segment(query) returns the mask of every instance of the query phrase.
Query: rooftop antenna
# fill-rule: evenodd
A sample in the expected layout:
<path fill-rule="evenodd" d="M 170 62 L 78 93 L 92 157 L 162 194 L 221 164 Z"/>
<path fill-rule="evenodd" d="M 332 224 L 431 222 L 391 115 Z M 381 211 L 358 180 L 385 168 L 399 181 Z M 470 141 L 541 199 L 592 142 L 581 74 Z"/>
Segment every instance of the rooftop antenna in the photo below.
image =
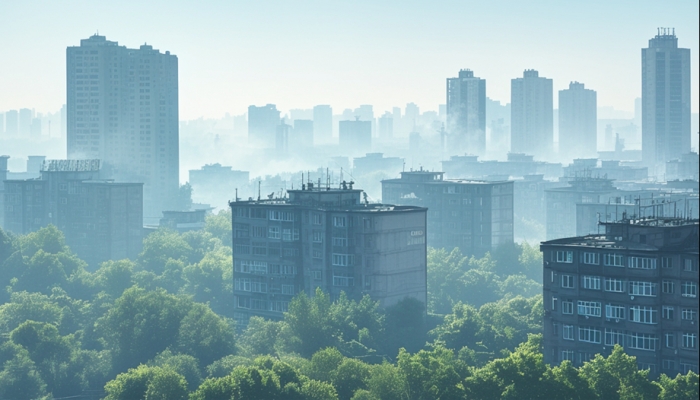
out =
<path fill-rule="evenodd" d="M 261 180 L 259 180 L 258 185 L 259 183 L 258 188 L 258 195 L 257 200 L 260 201 L 261 197 Z"/>
<path fill-rule="evenodd" d="M 238 188 L 235 188 L 235 200 L 233 201 L 237 202 L 239 200 L 238 197 Z"/>

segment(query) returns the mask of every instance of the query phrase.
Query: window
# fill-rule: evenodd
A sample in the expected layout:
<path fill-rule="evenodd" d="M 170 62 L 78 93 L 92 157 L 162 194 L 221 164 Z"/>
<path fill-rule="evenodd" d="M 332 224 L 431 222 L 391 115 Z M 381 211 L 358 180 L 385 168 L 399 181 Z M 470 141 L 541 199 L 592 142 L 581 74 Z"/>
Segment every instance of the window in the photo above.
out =
<path fill-rule="evenodd" d="M 271 301 L 270 304 L 269 311 L 283 312 L 287 312 L 288 308 L 289 302 L 285 301 Z"/>
<path fill-rule="evenodd" d="M 252 248 L 252 253 L 253 255 L 262 256 L 266 256 L 267 254 L 267 249 L 264 242 L 262 242 L 258 243 L 254 242 Z"/>
<path fill-rule="evenodd" d="M 676 368 L 674 360 L 667 359 L 663 359 L 662 364 L 662 368 L 665 370 L 671 371 L 675 371 Z"/>
<path fill-rule="evenodd" d="M 316 225 L 321 225 L 322 223 L 322 221 L 321 214 L 313 214 L 313 224 Z"/>
<path fill-rule="evenodd" d="M 568 361 L 573 362 L 574 360 L 574 351 L 570 350 L 562 350 L 561 353 L 561 361 Z"/>
<path fill-rule="evenodd" d="M 559 336 L 559 324 L 557 323 L 553 323 L 552 326 L 552 335 L 555 336 Z"/>
<path fill-rule="evenodd" d="M 580 315 L 597 317 L 601 317 L 601 303 L 592 301 L 578 301 L 578 314 Z"/>
<path fill-rule="evenodd" d="M 672 262 L 672 258 L 670 257 L 662 257 L 661 260 L 661 267 L 664 268 L 672 268 L 673 263 Z"/>
<path fill-rule="evenodd" d="M 623 256 L 619 254 L 605 254 L 604 257 L 604 265 L 609 266 L 622 267 L 623 265 Z"/>
<path fill-rule="evenodd" d="M 627 347 L 635 349 L 654 351 L 656 350 L 658 338 L 653 334 L 635 333 L 633 332 L 628 335 L 628 345 Z"/>
<path fill-rule="evenodd" d="M 297 267 L 293 265 L 282 265 L 280 271 L 282 275 L 296 275 L 297 273 Z"/>
<path fill-rule="evenodd" d="M 665 336 L 665 346 L 668 348 L 675 348 L 675 340 L 676 338 L 675 333 L 666 333 Z"/>
<path fill-rule="evenodd" d="M 694 264 L 692 259 L 685 259 L 684 262 L 684 271 L 696 271 L 697 269 L 695 265 Z"/>
<path fill-rule="evenodd" d="M 561 278 L 561 286 L 564 288 L 574 288 L 574 276 L 570 275 L 562 275 Z"/>
<path fill-rule="evenodd" d="M 296 228 L 292 230 L 293 236 L 293 240 L 296 241 L 300 240 L 300 233 L 299 229 Z"/>
<path fill-rule="evenodd" d="M 657 285 L 656 283 L 640 281 L 629 281 L 629 294 L 637 296 L 657 296 Z"/>
<path fill-rule="evenodd" d="M 686 297 L 690 297 L 694 298 L 697 297 L 697 286 L 698 285 L 693 282 L 688 281 L 684 281 L 681 286 L 682 290 L 681 292 L 682 296 Z"/>
<path fill-rule="evenodd" d="M 564 325 L 563 328 L 563 339 L 568 340 L 574 340 L 574 326 L 572 325 Z"/>
<path fill-rule="evenodd" d="M 658 312 L 655 308 L 647 306 L 634 306 L 629 308 L 629 320 L 633 322 L 643 323 L 648 324 L 654 324 L 658 323 Z"/>
<path fill-rule="evenodd" d="M 299 256 L 299 249 L 295 248 L 284 248 L 283 251 L 283 255 L 286 257 L 295 257 Z"/>
<path fill-rule="evenodd" d="M 313 231 L 312 236 L 312 242 L 317 243 L 322 243 L 323 241 L 323 232 L 319 231 Z"/>
<path fill-rule="evenodd" d="M 252 236 L 254 237 L 263 238 L 261 237 L 266 237 L 266 230 L 264 226 L 252 226 Z"/>
<path fill-rule="evenodd" d="M 601 331 L 592 327 L 579 327 L 579 341 L 585 342 L 596 343 L 601 343 Z"/>
<path fill-rule="evenodd" d="M 572 263 L 573 261 L 573 251 L 556 251 L 556 261 L 560 263 Z"/>
<path fill-rule="evenodd" d="M 663 280 L 662 283 L 662 292 L 671 294 L 674 293 L 675 286 L 673 281 L 669 280 Z"/>
<path fill-rule="evenodd" d="M 692 371 L 696 373 L 698 372 L 698 368 L 697 364 L 683 363 L 682 361 L 680 364 L 680 370 L 684 375 L 688 373 L 690 371 Z"/>
<path fill-rule="evenodd" d="M 312 249 L 312 258 L 321 259 L 323 258 L 323 252 L 320 250 L 316 249 Z"/>
<path fill-rule="evenodd" d="M 686 348 L 691 349 L 695 349 L 697 345 L 697 338 L 696 334 L 692 333 L 684 333 L 682 338 L 683 342 L 683 347 Z"/>
<path fill-rule="evenodd" d="M 684 320 L 688 320 L 692 321 L 696 320 L 697 316 L 697 311 L 693 309 L 689 309 L 685 308 L 683 309 L 682 310 L 681 319 Z"/>
<path fill-rule="evenodd" d="M 283 229 L 282 232 L 282 240 L 285 241 L 292 241 L 292 230 L 290 229 Z"/>
<path fill-rule="evenodd" d="M 644 257 L 628 257 L 628 268 L 649 269 L 656 269 L 656 259 Z"/>
<path fill-rule="evenodd" d="M 615 279 L 611 278 L 605 278 L 605 290 L 611 292 L 624 292 L 624 284 L 622 280 Z"/>
<path fill-rule="evenodd" d="M 343 237 L 334 237 L 332 238 L 333 246 L 347 247 L 348 241 L 348 239 Z"/>
<path fill-rule="evenodd" d="M 663 306 L 662 309 L 662 318 L 665 319 L 670 320 L 674 320 L 674 307 L 672 306 Z"/>
<path fill-rule="evenodd" d="M 275 239 L 280 239 L 280 228 L 278 227 L 269 227 L 268 230 L 268 238 Z"/>
<path fill-rule="evenodd" d="M 354 255 L 346 254 L 340 254 L 334 253 L 332 256 L 332 264 L 335 266 L 350 266 L 354 264 Z"/>
<path fill-rule="evenodd" d="M 601 281 L 600 277 L 596 276 L 583 276 L 582 279 L 582 285 L 583 289 L 598 290 L 600 290 L 601 286 Z"/>
<path fill-rule="evenodd" d="M 626 307 L 618 305 L 608 304 L 606 306 L 606 318 L 613 319 L 625 319 L 625 308 Z"/>
<path fill-rule="evenodd" d="M 556 306 L 557 302 L 557 298 L 556 297 L 552 297 L 551 302 L 551 310 L 552 312 L 556 312 L 557 308 Z"/>
<path fill-rule="evenodd" d="M 337 216 L 333 217 L 333 225 L 336 227 L 345 227 L 346 225 L 346 218 L 344 217 Z"/>
<path fill-rule="evenodd" d="M 354 284 L 354 278 L 352 277 L 340 276 L 335 276 L 334 274 L 333 279 L 333 286 L 339 286 L 344 287 L 353 286 Z"/>
<path fill-rule="evenodd" d="M 237 291 L 251 291 L 251 279 L 249 278 L 236 278 L 238 279 L 234 279 L 234 289 Z"/>
<path fill-rule="evenodd" d="M 251 246 L 247 245 L 236 244 L 235 246 L 234 244 L 234 249 L 233 254 L 238 255 L 245 255 L 250 254 L 250 247 Z"/>
<path fill-rule="evenodd" d="M 252 281 L 254 282 L 251 282 L 251 290 L 252 292 L 263 293 L 267 293 L 267 284 L 268 283 Z"/>
<path fill-rule="evenodd" d="M 605 328 L 605 346 L 613 346 L 617 344 L 624 346 L 624 342 L 625 336 L 624 331 L 620 330 Z"/>
<path fill-rule="evenodd" d="M 595 265 L 599 265 L 600 261 L 600 257 L 599 253 L 584 252 L 582 256 L 582 260 L 584 264 Z"/>
<path fill-rule="evenodd" d="M 269 210 L 268 212 L 268 216 L 269 220 L 276 221 L 294 221 L 294 214 L 291 212 L 282 211 L 274 210 Z"/>
<path fill-rule="evenodd" d="M 562 313 L 565 314 L 573 314 L 573 308 L 574 310 L 573 301 L 569 300 L 564 300 L 566 301 L 562 301 Z"/>
<path fill-rule="evenodd" d="M 268 267 L 266 262 L 258 261 L 249 261 L 248 263 L 250 264 L 249 269 L 250 273 L 255 274 L 263 275 L 268 273 Z"/>
<path fill-rule="evenodd" d="M 648 363 L 638 362 L 638 369 L 641 370 L 650 370 L 648 371 L 652 374 L 654 374 L 656 370 L 656 364 L 652 363 Z"/>
<path fill-rule="evenodd" d="M 314 280 L 321 280 L 322 278 L 322 271 L 316 270 L 312 271 L 312 272 Z"/>
<path fill-rule="evenodd" d="M 281 285 L 281 293 L 284 295 L 294 295 L 294 286 L 292 285 Z"/>

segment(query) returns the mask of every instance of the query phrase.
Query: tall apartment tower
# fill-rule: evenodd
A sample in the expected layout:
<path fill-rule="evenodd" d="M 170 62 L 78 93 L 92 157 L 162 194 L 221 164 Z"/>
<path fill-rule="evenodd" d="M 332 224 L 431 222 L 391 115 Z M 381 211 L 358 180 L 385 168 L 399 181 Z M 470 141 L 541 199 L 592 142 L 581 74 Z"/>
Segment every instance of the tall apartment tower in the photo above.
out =
<path fill-rule="evenodd" d="M 604 233 L 579 237 L 571 237 L 543 242 L 540 247 L 543 254 L 544 346 L 544 361 L 553 365 L 569 359 L 575 366 L 580 366 L 598 354 L 609 355 L 615 345 L 622 345 L 626 353 L 636 357 L 639 369 L 649 369 L 652 378 L 662 373 L 672 376 L 690 371 L 698 372 L 698 221 L 685 218 L 637 218 L 625 216 L 617 222 L 603 223 Z"/>
<path fill-rule="evenodd" d="M 332 142 L 333 130 L 333 120 L 332 109 L 330 105 L 318 105 L 313 108 L 313 127 L 314 143 L 317 144 L 328 143 Z"/>
<path fill-rule="evenodd" d="M 341 147 L 345 152 L 353 155 L 364 154 L 371 151 L 372 145 L 372 121 L 362 121 L 357 119 L 353 120 L 339 121 L 339 143 Z"/>
<path fill-rule="evenodd" d="M 551 158 L 551 153 L 553 146 L 553 83 L 551 79 L 540 77 L 537 70 L 525 70 L 522 78 L 511 79 L 511 153 L 523 153 L 532 155 L 539 159 Z"/>
<path fill-rule="evenodd" d="M 559 156 L 570 161 L 576 158 L 590 158 L 597 157 L 597 91 L 585 88 L 583 83 L 571 82 L 568 89 L 559 91 Z"/>
<path fill-rule="evenodd" d="M 144 220 L 155 222 L 160 219 L 162 211 L 175 209 L 174 201 L 179 187 L 179 129 L 178 106 L 178 58 L 167 51 L 163 53 L 146 44 L 137 49 L 131 49 L 98 35 L 81 40 L 80 46 L 67 47 L 67 103 L 66 108 L 67 130 L 67 154 L 69 159 L 101 159 L 103 176 L 121 181 L 143 182 Z"/>
<path fill-rule="evenodd" d="M 19 115 L 17 110 L 8 110 L 5 114 L 5 132 L 7 136 L 16 136 L 19 132 Z"/>
<path fill-rule="evenodd" d="M 457 78 L 447 78 L 447 99 L 446 107 L 447 113 L 447 130 L 452 140 L 450 146 L 455 152 L 460 153 L 464 152 L 476 155 L 483 155 L 485 151 L 486 127 L 486 107 L 485 98 L 486 84 L 485 80 L 474 76 L 473 70 L 460 70 Z"/>
<path fill-rule="evenodd" d="M 690 127 L 690 49 L 678 47 L 678 40 L 671 28 L 659 28 L 657 35 L 649 41 L 649 47 L 642 49 L 642 154 L 644 163 L 648 166 L 654 168 L 655 173 L 662 173 L 662 169 L 656 170 L 667 161 L 680 158 L 682 154 L 689 153 L 691 136 Z"/>
<path fill-rule="evenodd" d="M 249 144 L 259 147 L 266 148 L 276 148 L 277 127 L 280 123 L 280 112 L 276 109 L 276 105 L 268 104 L 260 107 L 252 105 L 248 107 L 248 138 Z"/>

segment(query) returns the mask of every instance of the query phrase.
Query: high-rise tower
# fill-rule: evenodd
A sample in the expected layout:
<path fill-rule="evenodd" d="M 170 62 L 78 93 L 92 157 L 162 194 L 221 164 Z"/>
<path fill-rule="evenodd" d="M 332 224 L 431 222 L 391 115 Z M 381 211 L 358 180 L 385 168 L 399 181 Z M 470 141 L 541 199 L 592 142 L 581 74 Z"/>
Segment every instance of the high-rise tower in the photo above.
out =
<path fill-rule="evenodd" d="M 658 167 L 670 160 L 680 158 L 681 155 L 690 151 L 690 49 L 678 48 L 678 41 L 672 28 L 659 28 L 657 35 L 649 41 L 649 47 L 642 49 L 642 147 L 643 161 L 657 173 L 663 172 Z"/>
<path fill-rule="evenodd" d="M 533 155 L 537 158 L 550 158 L 553 145 L 553 80 L 538 76 L 537 70 L 525 70 L 522 78 L 511 79 L 511 152 Z"/>
<path fill-rule="evenodd" d="M 559 91 L 559 156 L 570 161 L 575 158 L 588 158 L 597 157 L 597 95 L 594 90 L 586 89 L 582 83 L 571 82 L 568 89 Z"/>
<path fill-rule="evenodd" d="M 95 35 L 81 41 L 80 46 L 67 47 L 67 154 L 70 159 L 102 159 L 104 176 L 121 181 L 143 182 L 144 220 L 151 222 L 158 221 L 163 210 L 173 210 L 179 184 L 178 69 L 178 58 L 168 52 L 162 53 L 146 43 L 138 49 L 130 49 L 108 40 L 103 36 Z"/>
<path fill-rule="evenodd" d="M 486 107 L 485 98 L 485 80 L 474 76 L 473 70 L 460 70 L 457 78 L 448 78 L 446 91 L 447 129 L 451 139 L 450 147 L 457 152 L 466 152 L 476 155 L 483 155 L 485 151 Z"/>

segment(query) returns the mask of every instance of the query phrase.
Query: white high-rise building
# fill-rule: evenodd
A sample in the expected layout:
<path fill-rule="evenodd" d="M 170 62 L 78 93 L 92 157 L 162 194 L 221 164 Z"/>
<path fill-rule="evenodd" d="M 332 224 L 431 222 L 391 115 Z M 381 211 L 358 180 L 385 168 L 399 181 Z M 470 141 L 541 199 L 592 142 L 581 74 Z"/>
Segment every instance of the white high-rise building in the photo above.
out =
<path fill-rule="evenodd" d="M 178 71 L 178 58 L 167 51 L 163 53 L 144 43 L 139 49 L 130 49 L 108 40 L 103 36 L 95 35 L 81 41 L 80 46 L 67 47 L 67 103 L 66 107 L 67 153 L 69 159 L 102 159 L 105 177 L 121 181 L 144 182 L 144 220 L 152 224 L 162 218 L 162 211 L 175 209 L 179 183 Z"/>
<path fill-rule="evenodd" d="M 577 158 L 597 158 L 597 91 L 585 88 L 583 83 L 571 82 L 568 89 L 559 91 L 559 157 L 568 161 Z"/>
<path fill-rule="evenodd" d="M 467 153 L 475 155 L 483 155 L 485 151 L 486 133 L 486 114 L 485 91 L 486 85 L 485 80 L 474 76 L 473 70 L 459 70 L 459 77 L 447 79 L 446 97 L 447 129 L 450 139 L 450 149 L 457 153 Z"/>
<path fill-rule="evenodd" d="M 525 70 L 522 78 L 511 79 L 511 153 L 523 153 L 535 156 L 538 159 L 550 159 L 553 146 L 553 83 L 551 79 L 540 77 L 537 70 Z"/>
<path fill-rule="evenodd" d="M 691 135 L 690 128 L 690 49 L 678 47 L 678 41 L 673 30 L 669 28 L 659 28 L 657 35 L 649 41 L 649 47 L 642 49 L 642 155 L 644 163 L 658 174 L 663 172 L 663 165 L 669 160 L 680 159 L 681 155 L 689 152 Z"/>

